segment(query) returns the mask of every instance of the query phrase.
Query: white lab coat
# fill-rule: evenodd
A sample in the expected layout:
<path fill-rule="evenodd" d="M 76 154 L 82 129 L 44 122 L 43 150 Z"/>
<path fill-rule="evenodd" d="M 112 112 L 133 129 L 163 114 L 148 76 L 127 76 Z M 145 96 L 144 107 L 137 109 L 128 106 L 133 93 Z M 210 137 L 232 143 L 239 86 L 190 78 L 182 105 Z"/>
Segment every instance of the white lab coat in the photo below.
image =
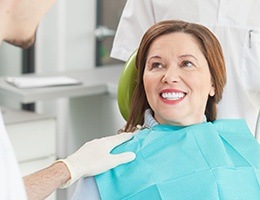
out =
<path fill-rule="evenodd" d="M 258 112 L 260 111 L 260 17 L 260 0 L 242 0 L 238 1 L 232 0 L 161 0 L 128 0 L 119 23 L 110 57 L 112 57 L 126 61 L 134 50 L 138 47 L 141 38 L 146 30 L 153 24 L 162 20 L 171 19 L 178 19 L 202 24 L 209 28 L 218 38 L 223 48 L 227 70 L 227 82 L 221 103 L 219 105 L 219 109 L 218 118 L 245 118 L 253 134 L 256 130 Z M 257 134 L 260 140 L 260 133 Z"/>
<path fill-rule="evenodd" d="M 25 200 L 27 199 L 25 190 L 20 172 L 16 158 L 5 128 L 2 117 L 1 112 L 0 113 L 0 199 L 3 200 Z"/>

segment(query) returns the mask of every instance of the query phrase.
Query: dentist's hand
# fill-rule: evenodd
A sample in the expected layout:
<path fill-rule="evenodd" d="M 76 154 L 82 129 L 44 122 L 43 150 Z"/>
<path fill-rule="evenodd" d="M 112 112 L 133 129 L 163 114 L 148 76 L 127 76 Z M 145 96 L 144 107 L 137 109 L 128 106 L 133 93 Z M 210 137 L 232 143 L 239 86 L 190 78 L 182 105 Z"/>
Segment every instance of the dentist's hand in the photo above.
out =
<path fill-rule="evenodd" d="M 64 188 L 68 187 L 80 178 L 83 177 L 93 176 L 104 172 L 117 166 L 131 161 L 135 159 L 135 154 L 132 152 L 126 152 L 118 154 L 110 154 L 110 151 L 115 147 L 132 138 L 134 134 L 128 133 L 120 133 L 122 134 L 102 138 L 100 139 L 96 139 L 86 143 L 78 150 L 73 154 L 69 156 L 65 159 L 58 160 L 66 164 L 69 170 L 71 175 L 71 179 L 64 185 L 59 188 Z"/>

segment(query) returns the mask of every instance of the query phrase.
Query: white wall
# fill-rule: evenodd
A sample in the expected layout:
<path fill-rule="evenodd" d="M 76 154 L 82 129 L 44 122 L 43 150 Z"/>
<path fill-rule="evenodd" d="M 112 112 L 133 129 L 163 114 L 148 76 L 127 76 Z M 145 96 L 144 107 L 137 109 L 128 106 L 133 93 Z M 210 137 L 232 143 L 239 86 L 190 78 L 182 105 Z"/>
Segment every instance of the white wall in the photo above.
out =
<path fill-rule="evenodd" d="M 36 66 L 38 72 L 45 71 L 50 71 L 74 69 L 94 68 L 95 45 L 94 34 L 96 19 L 96 4 L 95 0 L 78 0 L 70 1 L 58 0 L 56 4 L 50 12 L 49 12 L 40 25 L 38 32 L 36 47 Z"/>
<path fill-rule="evenodd" d="M 22 50 L 19 48 L 4 42 L 3 42 L 0 47 L 0 76 L 7 76 L 5 75 L 12 76 L 16 76 L 21 74 L 22 64 Z M 0 96 L 0 105 L 8 106 L 11 107 L 16 108 L 20 108 L 20 103 L 18 102 L 14 99 L 7 99 L 2 96 Z"/>
<path fill-rule="evenodd" d="M 22 50 L 19 48 L 4 42 L 1 44 L 0 51 L 0 76 L 9 75 L 17 75 L 21 74 L 22 65 L 21 60 L 22 62 L 22 53 L 21 55 Z"/>

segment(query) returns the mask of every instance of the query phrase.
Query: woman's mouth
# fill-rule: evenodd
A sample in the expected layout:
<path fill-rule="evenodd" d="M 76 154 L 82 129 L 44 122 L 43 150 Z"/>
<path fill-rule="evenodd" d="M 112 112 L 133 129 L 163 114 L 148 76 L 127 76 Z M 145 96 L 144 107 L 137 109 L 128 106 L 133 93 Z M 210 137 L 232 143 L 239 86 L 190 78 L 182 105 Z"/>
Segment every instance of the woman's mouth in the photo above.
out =
<path fill-rule="evenodd" d="M 163 99 L 175 101 L 176 100 L 178 100 L 184 97 L 185 95 L 185 93 L 181 92 L 162 92 L 164 93 L 160 93 L 160 95 Z"/>

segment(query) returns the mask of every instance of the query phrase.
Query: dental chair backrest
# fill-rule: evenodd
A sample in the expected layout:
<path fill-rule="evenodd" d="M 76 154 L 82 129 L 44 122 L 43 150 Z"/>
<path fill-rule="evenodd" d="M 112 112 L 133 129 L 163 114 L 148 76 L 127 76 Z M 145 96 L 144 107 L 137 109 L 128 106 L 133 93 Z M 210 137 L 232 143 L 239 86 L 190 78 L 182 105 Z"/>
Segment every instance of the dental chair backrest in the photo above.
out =
<path fill-rule="evenodd" d="M 130 112 L 130 107 L 131 99 L 134 89 L 136 85 L 137 70 L 135 66 L 135 61 L 136 59 L 137 49 L 130 57 L 127 61 L 124 66 L 124 68 L 119 79 L 118 86 L 118 91 L 117 95 L 118 99 L 118 103 L 119 109 L 124 119 L 127 120 L 129 116 Z"/>

